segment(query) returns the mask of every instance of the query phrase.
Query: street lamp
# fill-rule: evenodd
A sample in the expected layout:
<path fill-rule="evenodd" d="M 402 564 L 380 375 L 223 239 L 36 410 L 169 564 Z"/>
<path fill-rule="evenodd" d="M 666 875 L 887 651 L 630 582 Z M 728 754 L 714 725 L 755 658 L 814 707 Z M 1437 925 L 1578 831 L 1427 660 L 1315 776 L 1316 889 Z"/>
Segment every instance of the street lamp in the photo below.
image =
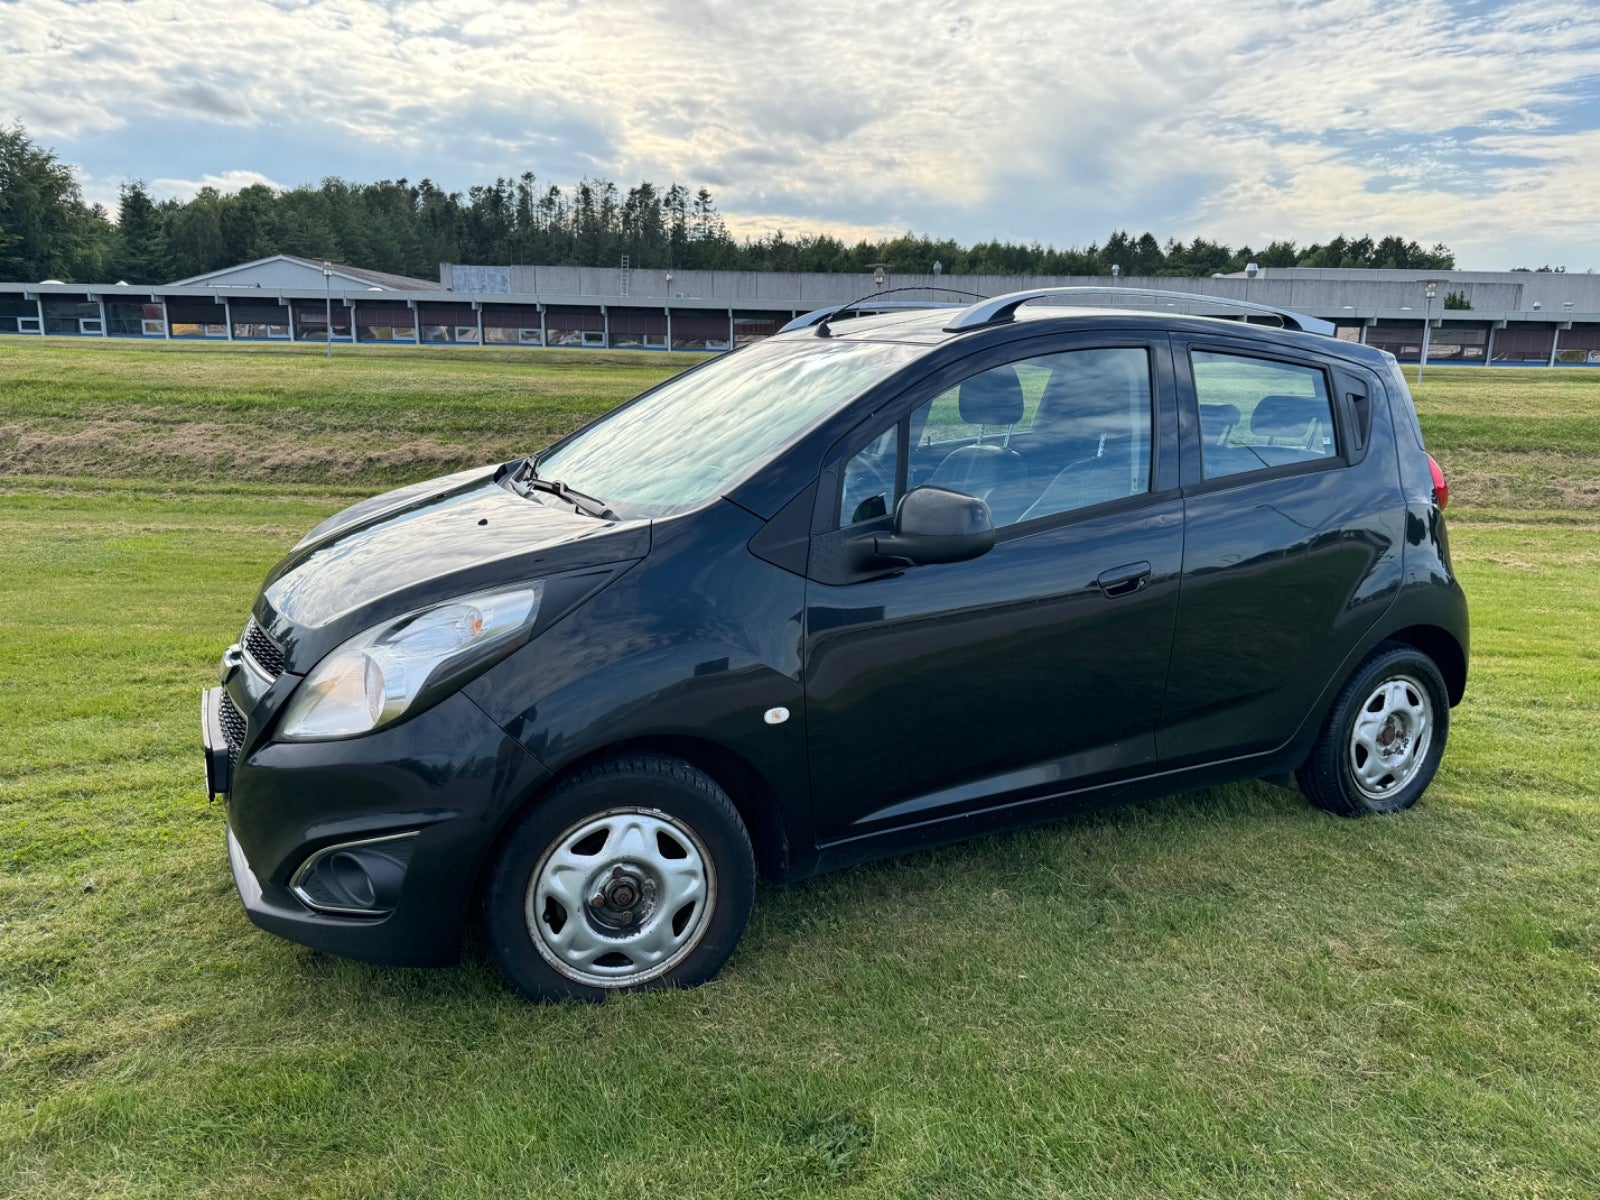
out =
<path fill-rule="evenodd" d="M 1246 287 L 1245 288 L 1245 298 L 1248 303 L 1250 293 L 1250 284 L 1256 277 L 1260 269 L 1258 263 L 1252 261 L 1248 263 L 1245 268 Z"/>
<path fill-rule="evenodd" d="M 331 263 L 325 259 L 321 267 L 325 282 L 326 314 L 325 336 L 326 348 L 326 357 L 331 361 L 332 353 L 331 285 Z"/>
<path fill-rule="evenodd" d="M 885 282 L 885 272 L 887 264 L 881 263 L 870 264 L 870 268 L 873 272 L 873 282 L 876 287 L 882 288 Z"/>
<path fill-rule="evenodd" d="M 1437 281 L 1430 280 L 1425 282 L 1426 286 L 1425 291 L 1426 302 L 1424 323 L 1419 364 L 1418 379 L 1419 385 L 1422 379 L 1427 360 L 1430 341 L 1431 319 L 1431 305 L 1437 293 Z"/>

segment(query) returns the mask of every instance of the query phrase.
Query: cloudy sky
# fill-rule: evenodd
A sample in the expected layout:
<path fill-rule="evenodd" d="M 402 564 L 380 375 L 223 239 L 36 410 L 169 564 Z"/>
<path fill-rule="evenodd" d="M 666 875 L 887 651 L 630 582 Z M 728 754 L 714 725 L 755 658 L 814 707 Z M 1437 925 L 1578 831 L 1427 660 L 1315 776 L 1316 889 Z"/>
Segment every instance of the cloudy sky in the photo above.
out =
<path fill-rule="evenodd" d="M 1547 263 L 1600 270 L 1600 2 L 1591 0 L 1036 0 L 754 3 L 749 0 L 211 0 L 0 0 L 0 122 L 14 119 L 80 169 L 89 199 L 112 200 L 121 179 L 143 177 L 160 193 L 185 197 L 201 186 L 427 176 L 452 189 L 525 170 L 564 186 L 584 176 L 710 186 L 735 232 L 901 233 L 1088 244 L 1115 227 L 1249 243 L 1392 232 L 1453 247 L 1462 266 L 1491 269 Z"/>

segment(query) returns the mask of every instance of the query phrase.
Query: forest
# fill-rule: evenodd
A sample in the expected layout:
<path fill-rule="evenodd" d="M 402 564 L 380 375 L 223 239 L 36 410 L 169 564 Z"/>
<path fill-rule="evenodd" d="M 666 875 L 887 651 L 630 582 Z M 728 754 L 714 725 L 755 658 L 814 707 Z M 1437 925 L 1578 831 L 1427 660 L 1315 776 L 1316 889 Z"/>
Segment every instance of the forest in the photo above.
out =
<path fill-rule="evenodd" d="M 607 179 L 585 179 L 565 188 L 539 180 L 532 170 L 453 192 L 428 179 L 358 182 L 337 178 L 281 190 L 258 184 L 228 194 L 204 187 L 191 199 L 156 198 L 139 180 L 122 184 L 115 214 L 85 200 L 75 172 L 18 125 L 0 126 L 0 281 L 164 283 L 281 252 L 428 279 L 437 279 L 439 263 L 617 266 L 625 254 L 635 269 L 861 272 L 881 263 L 891 272 L 927 273 L 937 261 L 946 274 L 1104 275 L 1115 265 L 1126 276 L 1201 276 L 1240 270 L 1252 260 L 1263 267 L 1370 267 L 1427 270 L 1452 270 L 1455 256 L 1441 243 L 1427 248 L 1398 236 L 1346 238 L 1304 245 L 1288 239 L 1236 248 L 1198 236 L 1187 242 L 1120 230 L 1085 248 L 992 241 L 970 244 L 909 233 L 889 240 L 848 243 L 827 233 L 771 233 L 741 240 L 731 235 L 709 189 L 641 182 L 624 190 Z"/>

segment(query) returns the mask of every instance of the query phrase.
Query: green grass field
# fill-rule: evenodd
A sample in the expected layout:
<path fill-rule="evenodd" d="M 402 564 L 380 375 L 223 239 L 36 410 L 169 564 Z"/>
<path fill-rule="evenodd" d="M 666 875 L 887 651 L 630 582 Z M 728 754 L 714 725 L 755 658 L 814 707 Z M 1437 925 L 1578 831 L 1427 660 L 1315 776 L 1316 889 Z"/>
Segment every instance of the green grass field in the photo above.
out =
<path fill-rule="evenodd" d="M 1264 783 L 1184 795 L 762 892 L 746 940 L 720 979 L 696 992 L 622 998 L 599 1007 L 529 1007 L 510 996 L 475 946 L 457 971 L 390 970 L 335 960 L 256 932 L 232 894 L 218 810 L 201 795 L 196 702 L 271 563 L 315 520 L 378 487 L 529 449 L 684 364 L 679 357 L 487 350 L 343 352 L 330 364 L 304 348 L 141 347 L 0 340 L 0 1194 L 22 1197 L 850 1196 L 861 1197 L 1594 1197 L 1600 1184 L 1600 372 L 1431 369 L 1418 393 L 1430 446 L 1451 476 L 1453 553 L 1474 608 L 1472 676 L 1441 773 L 1419 808 L 1396 818 L 1341 822 Z"/>

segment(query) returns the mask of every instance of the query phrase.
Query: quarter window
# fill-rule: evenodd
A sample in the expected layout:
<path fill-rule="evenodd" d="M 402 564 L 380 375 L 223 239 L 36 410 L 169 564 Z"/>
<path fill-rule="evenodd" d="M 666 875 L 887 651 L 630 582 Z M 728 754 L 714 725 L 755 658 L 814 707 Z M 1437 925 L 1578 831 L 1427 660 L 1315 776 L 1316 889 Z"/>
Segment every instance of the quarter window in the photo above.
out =
<path fill-rule="evenodd" d="M 885 517 L 893 509 L 898 499 L 898 436 L 899 424 L 889 429 L 848 459 L 845 465 L 840 509 L 841 527 Z"/>
<path fill-rule="evenodd" d="M 1201 426 L 1203 475 L 1209 479 L 1329 459 L 1336 453 L 1334 427 L 1325 374 L 1320 369 L 1223 353 L 1193 351 L 1191 359 Z"/>

